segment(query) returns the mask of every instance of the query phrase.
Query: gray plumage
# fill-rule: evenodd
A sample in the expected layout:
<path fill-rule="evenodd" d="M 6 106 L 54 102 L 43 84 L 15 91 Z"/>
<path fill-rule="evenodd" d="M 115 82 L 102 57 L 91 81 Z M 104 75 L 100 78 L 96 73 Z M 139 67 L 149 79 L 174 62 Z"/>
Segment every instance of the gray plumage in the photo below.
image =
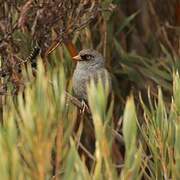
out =
<path fill-rule="evenodd" d="M 80 51 L 78 55 L 74 59 L 78 60 L 73 76 L 72 81 L 73 85 L 73 89 L 76 97 L 83 100 L 87 101 L 87 85 L 91 78 L 93 78 L 96 84 L 98 82 L 98 78 L 100 77 L 104 85 L 108 82 L 111 90 L 111 78 L 109 73 L 105 67 L 105 61 L 102 55 L 98 52 L 92 49 L 86 49 L 81 51 Z"/>

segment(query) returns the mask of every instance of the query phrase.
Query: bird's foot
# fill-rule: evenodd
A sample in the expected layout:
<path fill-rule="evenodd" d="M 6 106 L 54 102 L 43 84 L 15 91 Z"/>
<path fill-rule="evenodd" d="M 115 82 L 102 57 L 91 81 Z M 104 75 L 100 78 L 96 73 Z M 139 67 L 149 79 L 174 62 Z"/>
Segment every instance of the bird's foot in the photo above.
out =
<path fill-rule="evenodd" d="M 86 110 L 89 111 L 89 107 L 88 106 L 85 102 L 84 100 L 81 101 L 82 107 L 82 109 L 80 111 L 83 115 Z"/>

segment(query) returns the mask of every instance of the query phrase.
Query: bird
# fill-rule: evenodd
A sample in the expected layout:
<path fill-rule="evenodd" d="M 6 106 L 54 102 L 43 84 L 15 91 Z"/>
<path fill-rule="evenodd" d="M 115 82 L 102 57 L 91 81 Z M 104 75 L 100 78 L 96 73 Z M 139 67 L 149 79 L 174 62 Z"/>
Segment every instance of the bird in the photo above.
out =
<path fill-rule="evenodd" d="M 76 97 L 82 101 L 87 102 L 88 102 L 87 90 L 87 86 L 90 81 L 90 79 L 93 79 L 96 85 L 98 83 L 98 79 L 100 78 L 104 86 L 105 86 L 107 82 L 109 84 L 110 92 L 112 88 L 111 77 L 110 73 L 108 71 L 105 66 L 105 60 L 101 53 L 93 49 L 82 49 L 78 54 L 72 58 L 77 61 L 77 64 L 73 74 L 72 81 L 72 86 L 75 96 Z"/>
<path fill-rule="evenodd" d="M 75 56 L 73 58 L 77 63 L 73 74 L 72 81 L 72 87 L 74 92 L 74 96 L 82 103 L 82 107 L 83 108 L 78 111 L 77 119 L 75 127 L 75 132 L 79 129 L 80 123 L 83 118 L 83 128 L 80 140 L 83 145 L 87 150 L 93 154 L 95 149 L 95 144 L 96 140 L 94 132 L 94 128 L 92 115 L 90 111 L 86 112 L 89 108 L 87 90 L 87 86 L 91 79 L 93 79 L 96 86 L 98 82 L 99 77 L 100 78 L 103 85 L 106 86 L 106 83 L 110 84 L 109 85 L 110 93 L 111 91 L 111 76 L 105 66 L 105 59 L 102 55 L 102 54 L 97 51 L 93 49 L 83 49 Z M 87 166 L 90 167 L 92 166 L 93 162 L 89 157 L 87 157 L 86 162 Z M 81 153 L 83 154 L 83 150 Z"/>

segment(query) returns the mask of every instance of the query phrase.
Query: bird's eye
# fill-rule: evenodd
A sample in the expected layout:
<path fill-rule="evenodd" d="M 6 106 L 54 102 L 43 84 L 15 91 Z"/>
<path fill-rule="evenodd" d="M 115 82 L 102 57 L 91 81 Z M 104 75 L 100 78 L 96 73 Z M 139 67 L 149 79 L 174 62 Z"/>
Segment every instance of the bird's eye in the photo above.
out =
<path fill-rule="evenodd" d="M 82 60 L 87 61 L 85 60 L 89 60 L 93 57 L 90 55 L 83 55 L 81 56 Z"/>
<path fill-rule="evenodd" d="M 86 59 L 89 60 L 91 59 L 91 56 L 90 55 L 86 55 Z"/>

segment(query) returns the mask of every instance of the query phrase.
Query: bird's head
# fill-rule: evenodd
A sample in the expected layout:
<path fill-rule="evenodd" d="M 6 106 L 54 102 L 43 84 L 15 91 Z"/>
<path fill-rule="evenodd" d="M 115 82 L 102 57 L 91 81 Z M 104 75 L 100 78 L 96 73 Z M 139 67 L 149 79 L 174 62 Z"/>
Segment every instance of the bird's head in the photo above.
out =
<path fill-rule="evenodd" d="M 105 64 L 103 56 L 97 51 L 92 49 L 83 49 L 85 50 L 81 50 L 77 56 L 76 56 L 72 58 L 77 61 L 79 65 L 86 66 L 84 65 L 91 66 L 104 66 L 104 62 Z"/>

